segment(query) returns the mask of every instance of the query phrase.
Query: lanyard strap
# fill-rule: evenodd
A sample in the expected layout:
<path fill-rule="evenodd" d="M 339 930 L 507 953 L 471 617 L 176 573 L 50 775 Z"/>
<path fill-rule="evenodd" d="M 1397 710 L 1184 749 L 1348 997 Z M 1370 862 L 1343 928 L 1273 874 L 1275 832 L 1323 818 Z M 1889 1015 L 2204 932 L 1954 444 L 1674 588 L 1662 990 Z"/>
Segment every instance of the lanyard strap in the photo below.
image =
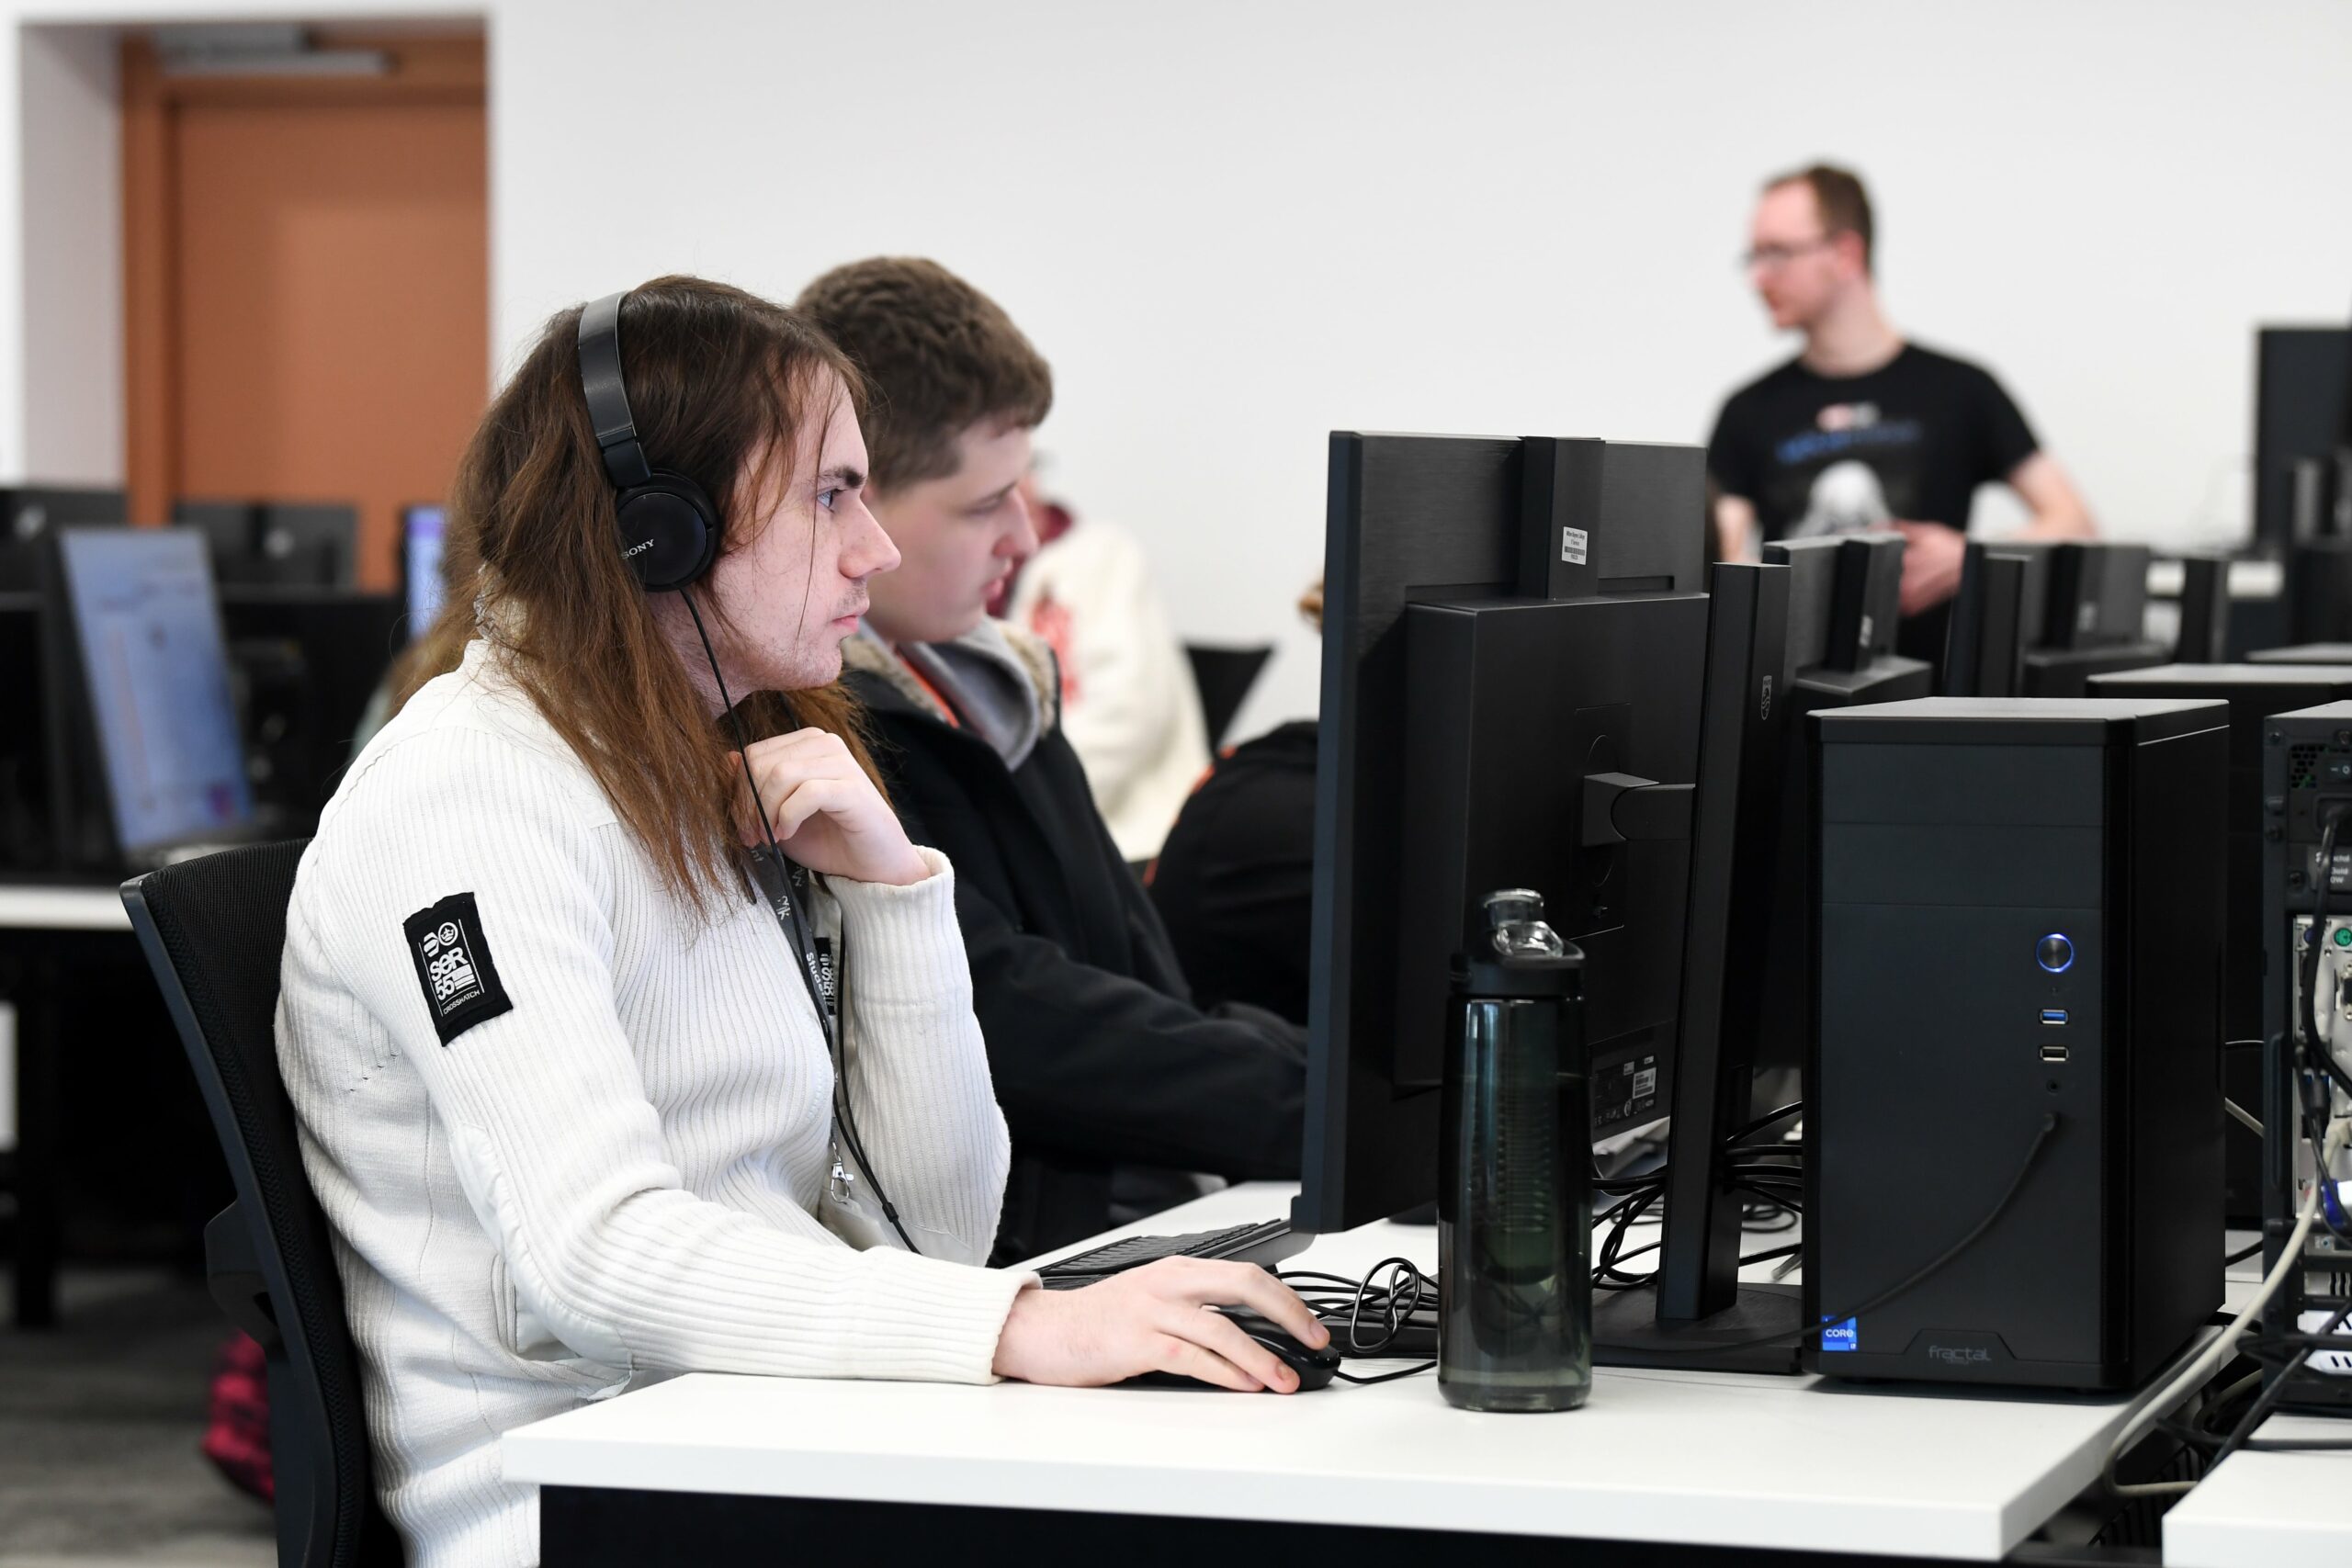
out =
<path fill-rule="evenodd" d="M 817 935 L 808 904 L 809 879 L 806 869 L 786 857 L 781 863 L 763 847 L 751 850 L 752 876 L 799 960 L 798 967 L 825 1035 L 829 1052 L 839 1062 L 840 1038 L 840 975 L 830 942 Z"/>

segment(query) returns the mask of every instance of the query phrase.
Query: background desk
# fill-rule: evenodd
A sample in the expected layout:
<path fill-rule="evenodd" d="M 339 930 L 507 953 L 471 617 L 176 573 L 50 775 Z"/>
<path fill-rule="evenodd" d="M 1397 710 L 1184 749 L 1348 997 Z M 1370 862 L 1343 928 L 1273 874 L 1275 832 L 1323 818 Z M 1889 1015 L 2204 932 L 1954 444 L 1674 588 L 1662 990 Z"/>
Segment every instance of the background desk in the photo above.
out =
<path fill-rule="evenodd" d="M 1411 1562 L 1474 1535 L 1482 1563 L 1560 1561 L 1560 1538 L 1580 1539 L 1577 1562 L 1644 1562 L 1710 1558 L 1774 1561 L 1772 1551 L 1997 1560 L 2093 1480 L 2127 1403 L 2118 1398 L 1961 1395 L 1758 1376 L 1600 1369 L 1586 1409 L 1553 1416 L 1476 1416 L 1445 1405 L 1430 1376 L 1284 1398 L 1165 1391 L 945 1386 L 690 1375 L 508 1433 L 502 1447 L 507 1478 L 542 1485 L 546 1568 L 603 1562 L 699 1562 L 790 1539 L 830 1540 L 861 1563 L 988 1558 L 988 1550 L 1116 1553 L 1122 1567 L 1293 1544 L 1335 1568 Z M 1393 1253 L 1433 1264 L 1435 1232 L 1383 1224 L 1322 1239 L 1289 1265 L 1354 1276 Z M 1113 1235 L 1181 1233 L 1284 1214 L 1293 1188 L 1256 1183 L 1220 1193 Z"/>
<path fill-rule="evenodd" d="M 2340 1568 L 2352 1563 L 2352 1450 L 2302 1453 L 2239 1452 L 2223 1462 L 2207 1480 L 2164 1517 L 2164 1562 L 2188 1568 Z M 2313 1417 L 2285 1417 L 2267 1422 L 2262 1435 L 2275 1438 L 2352 1437 L 2352 1422 Z"/>
<path fill-rule="evenodd" d="M 14 1318 L 18 1326 L 43 1326 L 54 1321 L 56 1276 L 61 1244 L 62 1058 L 74 1034 L 70 1022 L 87 977 L 139 963 L 128 917 L 115 886 L 80 885 L 66 886 L 0 886 L 0 996 L 15 1011 L 11 1077 L 15 1143 L 8 1160 L 15 1209 L 12 1262 Z"/>

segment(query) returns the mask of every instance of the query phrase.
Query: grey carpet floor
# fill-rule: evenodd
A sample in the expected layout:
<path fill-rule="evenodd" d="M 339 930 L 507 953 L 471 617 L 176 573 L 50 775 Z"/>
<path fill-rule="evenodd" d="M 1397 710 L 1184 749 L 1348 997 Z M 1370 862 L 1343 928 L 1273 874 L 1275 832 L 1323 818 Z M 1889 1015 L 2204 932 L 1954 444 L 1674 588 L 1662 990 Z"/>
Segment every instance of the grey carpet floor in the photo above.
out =
<path fill-rule="evenodd" d="M 0 1326 L 0 1568 L 99 1568 L 111 1563 L 151 1568 L 267 1568 L 276 1559 L 266 1507 L 229 1486 L 198 1452 L 214 1358 L 227 1329 L 199 1283 L 145 1270 L 76 1271 L 64 1279 L 57 1328 L 31 1334 Z"/>

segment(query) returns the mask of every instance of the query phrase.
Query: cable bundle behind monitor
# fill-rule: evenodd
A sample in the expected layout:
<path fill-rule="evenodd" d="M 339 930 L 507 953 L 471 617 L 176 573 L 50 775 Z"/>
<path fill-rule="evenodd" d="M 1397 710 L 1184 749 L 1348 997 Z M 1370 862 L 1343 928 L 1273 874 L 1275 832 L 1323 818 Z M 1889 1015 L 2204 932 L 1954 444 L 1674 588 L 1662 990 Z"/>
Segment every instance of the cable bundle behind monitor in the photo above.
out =
<path fill-rule="evenodd" d="M 1727 1141 L 1725 1158 L 1729 1181 L 1743 1199 L 1742 1230 L 1778 1234 L 1795 1229 L 1803 1210 L 1803 1155 L 1798 1146 L 1775 1141 L 1750 1142 L 1760 1134 L 1804 1113 L 1803 1102 L 1792 1102 L 1734 1131 Z M 1626 1251 L 1623 1247 L 1633 1228 L 1647 1221 L 1667 1194 L 1668 1172 L 1665 1167 L 1632 1177 L 1593 1177 L 1594 1190 L 1617 1200 L 1595 1216 L 1595 1228 L 1607 1227 L 1592 1273 L 1596 1290 L 1619 1291 L 1653 1283 L 1653 1273 L 1630 1271 L 1622 1267 L 1629 1260 L 1657 1251 L 1662 1244 L 1655 1240 Z M 1796 1255 L 1800 1246 L 1792 1244 L 1739 1258 L 1743 1266 Z"/>

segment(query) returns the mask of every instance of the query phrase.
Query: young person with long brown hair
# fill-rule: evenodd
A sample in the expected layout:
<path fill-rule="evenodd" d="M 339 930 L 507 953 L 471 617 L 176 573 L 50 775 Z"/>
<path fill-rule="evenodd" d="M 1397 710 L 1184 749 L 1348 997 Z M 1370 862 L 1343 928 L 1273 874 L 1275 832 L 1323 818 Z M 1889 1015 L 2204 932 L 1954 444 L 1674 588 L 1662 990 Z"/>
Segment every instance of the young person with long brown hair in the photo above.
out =
<path fill-rule="evenodd" d="M 457 667 L 423 682 L 350 770 L 303 861 L 288 918 L 277 1041 L 310 1177 L 330 1221 L 362 1370 L 379 1495 L 416 1568 L 536 1562 L 537 1495 L 500 1480 L 498 1437 L 510 1428 L 677 1371 L 1091 1384 L 1166 1369 L 1238 1389 L 1295 1389 L 1295 1377 L 1205 1304 L 1245 1303 L 1317 1345 L 1326 1337 L 1297 1299 L 1256 1268 L 1193 1262 L 1156 1266 L 1078 1292 L 1045 1292 L 1026 1272 L 985 1270 L 1010 1157 L 976 1020 L 947 860 L 910 843 L 874 779 L 840 675 L 841 649 L 898 553 L 865 505 L 855 372 L 794 312 L 709 282 L 665 277 L 629 293 L 616 319 L 628 400 L 647 461 L 701 488 L 722 516 L 716 565 L 680 592 L 647 592 L 623 558 L 615 497 L 582 389 L 581 310 L 558 314 L 491 408 L 463 461 L 452 504 L 455 595 L 433 637 Z M 750 728 L 731 728 L 727 694 L 756 693 Z M 751 859 L 771 836 L 796 870 Z"/>

